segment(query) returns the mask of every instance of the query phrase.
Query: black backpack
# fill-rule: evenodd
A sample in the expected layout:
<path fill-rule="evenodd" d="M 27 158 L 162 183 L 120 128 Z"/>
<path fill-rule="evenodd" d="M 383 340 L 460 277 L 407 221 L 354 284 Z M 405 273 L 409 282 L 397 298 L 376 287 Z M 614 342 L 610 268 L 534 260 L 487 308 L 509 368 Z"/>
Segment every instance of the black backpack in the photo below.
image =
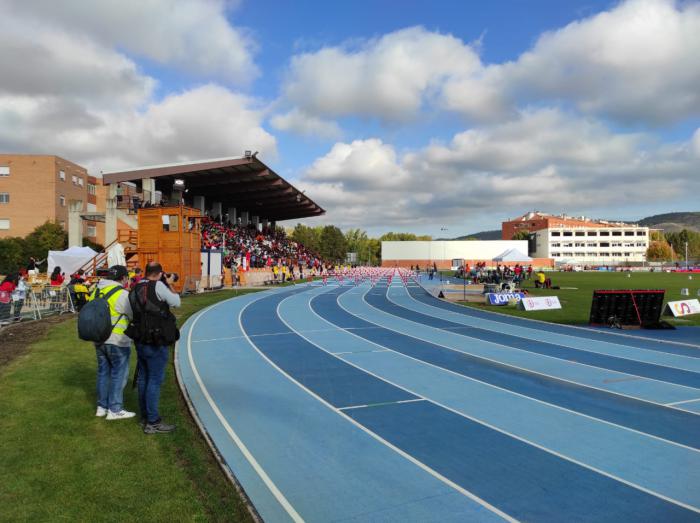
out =
<path fill-rule="evenodd" d="M 87 341 L 92 341 L 99 344 L 104 343 L 110 336 L 115 325 L 125 314 L 120 315 L 116 322 L 112 324 L 110 307 L 107 300 L 115 293 L 121 290 L 126 290 L 118 285 L 113 288 L 103 295 L 98 288 L 95 292 L 95 297 L 81 308 L 78 318 L 78 335 L 80 339 Z"/>
<path fill-rule="evenodd" d="M 158 298 L 155 289 L 157 282 L 153 281 L 142 281 L 131 290 L 129 298 L 134 316 L 133 321 L 125 333 L 137 342 L 152 345 L 169 345 L 180 339 L 180 334 L 176 324 L 176 317 L 169 311 L 169 306 Z"/>

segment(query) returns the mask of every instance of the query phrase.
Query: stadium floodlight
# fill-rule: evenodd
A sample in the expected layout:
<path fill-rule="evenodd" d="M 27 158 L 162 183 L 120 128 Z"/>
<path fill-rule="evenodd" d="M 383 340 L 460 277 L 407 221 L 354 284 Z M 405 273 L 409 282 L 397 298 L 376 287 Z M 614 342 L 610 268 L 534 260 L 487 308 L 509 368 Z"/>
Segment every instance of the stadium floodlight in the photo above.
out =
<path fill-rule="evenodd" d="M 244 153 L 245 158 L 247 159 L 251 159 L 252 157 L 252 151 L 250 150 L 245 150 Z"/>
<path fill-rule="evenodd" d="M 184 190 L 185 186 L 185 181 L 182 179 L 175 179 L 173 185 L 173 186 L 175 189 Z"/>

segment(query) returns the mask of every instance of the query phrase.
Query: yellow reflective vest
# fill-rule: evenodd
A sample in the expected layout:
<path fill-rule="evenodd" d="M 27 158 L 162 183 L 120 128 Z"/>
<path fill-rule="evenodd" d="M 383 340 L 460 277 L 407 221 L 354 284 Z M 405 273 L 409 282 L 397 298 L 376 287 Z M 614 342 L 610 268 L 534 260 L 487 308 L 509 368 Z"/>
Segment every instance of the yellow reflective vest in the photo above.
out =
<path fill-rule="evenodd" d="M 117 284 L 108 286 L 100 288 L 95 288 L 89 298 L 91 300 L 95 298 L 98 290 L 102 296 L 105 296 L 109 291 L 115 287 L 120 287 L 123 291 L 118 291 L 112 294 L 107 300 L 110 310 L 111 323 L 113 324 L 112 333 L 123 335 L 125 334 L 125 330 L 128 326 L 130 321 L 128 317 L 121 313 L 117 312 L 116 308 L 116 304 L 121 292 L 128 292 L 121 285 Z"/>

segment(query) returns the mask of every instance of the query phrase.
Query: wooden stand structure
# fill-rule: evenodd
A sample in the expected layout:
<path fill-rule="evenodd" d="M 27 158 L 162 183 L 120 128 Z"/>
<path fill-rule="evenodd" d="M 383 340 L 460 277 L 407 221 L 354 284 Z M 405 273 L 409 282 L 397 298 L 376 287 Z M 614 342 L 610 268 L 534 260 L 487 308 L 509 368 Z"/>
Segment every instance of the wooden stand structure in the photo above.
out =
<path fill-rule="evenodd" d="M 183 289 L 194 290 L 195 285 L 201 278 L 201 230 L 200 223 L 201 215 L 198 209 L 181 206 L 161 207 L 143 208 L 138 210 L 138 244 L 137 248 L 139 264 L 143 269 L 150 261 L 156 261 L 160 263 L 165 271 L 169 273 L 178 273 L 180 279 L 174 285 L 175 289 L 180 293 Z"/>

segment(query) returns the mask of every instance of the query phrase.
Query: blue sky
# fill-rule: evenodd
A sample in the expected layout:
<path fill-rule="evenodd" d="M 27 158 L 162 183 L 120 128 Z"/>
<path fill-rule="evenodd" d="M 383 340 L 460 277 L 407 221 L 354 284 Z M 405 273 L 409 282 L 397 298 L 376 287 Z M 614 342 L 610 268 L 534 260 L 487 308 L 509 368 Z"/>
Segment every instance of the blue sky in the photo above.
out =
<path fill-rule="evenodd" d="M 499 227 L 500 221 L 531 210 L 633 220 L 654 213 L 697 209 L 695 195 L 700 187 L 700 9 L 698 1 L 649 0 L 605 1 L 389 1 L 317 2 L 194 0 L 101 0 L 94 2 L 0 0 L 5 15 L 0 22 L 0 59 L 7 69 L 0 83 L 0 148 L 7 151 L 57 153 L 97 171 L 157 163 L 237 155 L 246 149 L 260 150 L 261 158 L 329 211 L 326 217 L 311 222 L 363 228 L 374 234 L 396 229 L 438 235 L 442 226 L 456 235 Z"/>

